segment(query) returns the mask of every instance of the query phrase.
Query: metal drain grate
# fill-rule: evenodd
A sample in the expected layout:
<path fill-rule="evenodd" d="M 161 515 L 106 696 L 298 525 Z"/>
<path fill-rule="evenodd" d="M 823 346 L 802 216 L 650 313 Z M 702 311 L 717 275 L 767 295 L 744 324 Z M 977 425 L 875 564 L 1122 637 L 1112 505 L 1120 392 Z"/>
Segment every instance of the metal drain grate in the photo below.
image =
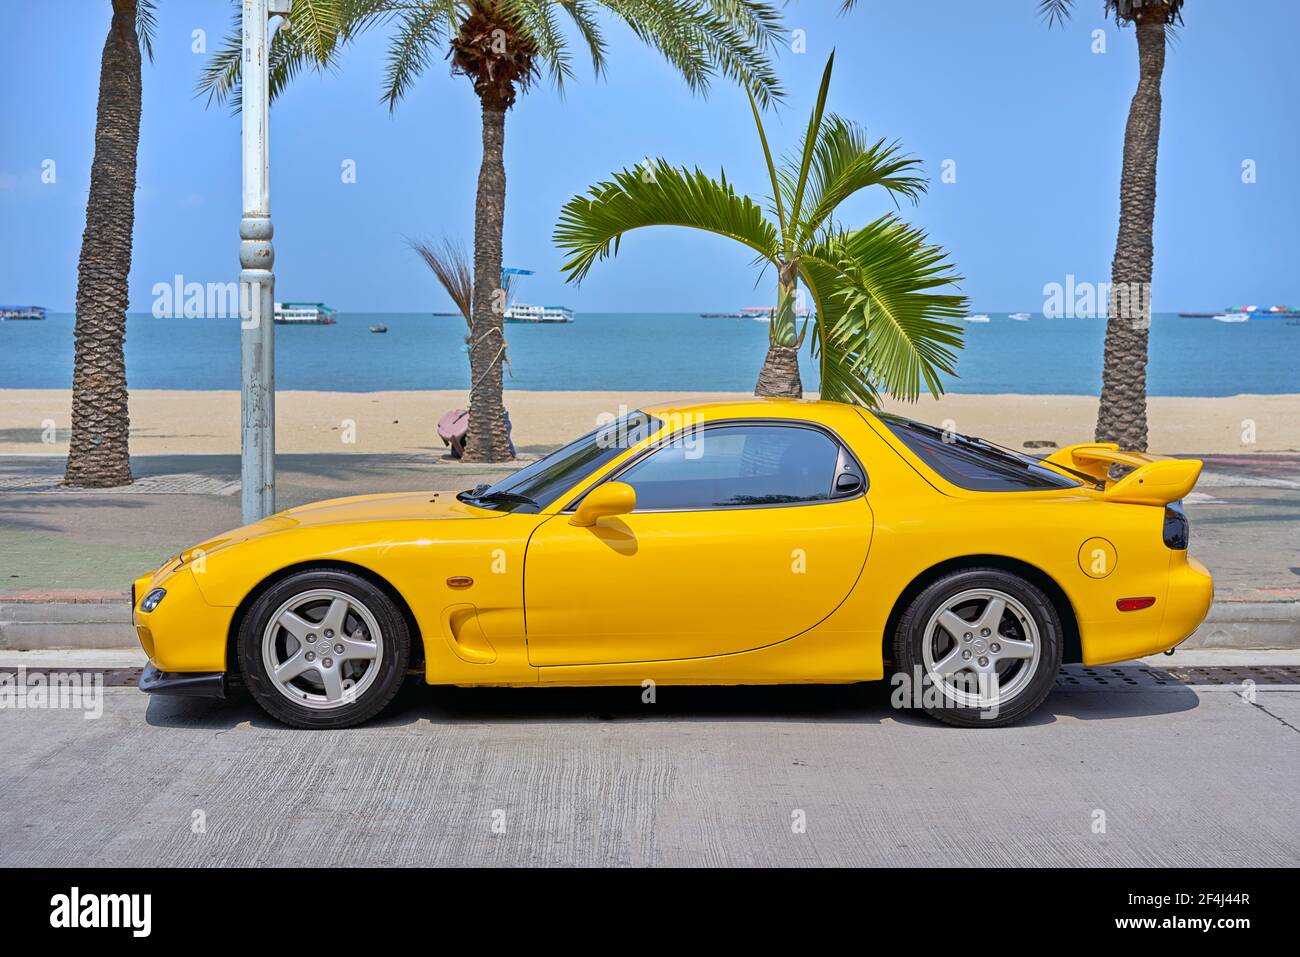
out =
<path fill-rule="evenodd" d="M 1095 690 L 1111 687 L 1116 690 L 1186 686 L 1231 686 L 1250 681 L 1257 686 L 1300 686 L 1300 666 L 1212 666 L 1168 668 L 1145 666 L 1099 666 L 1065 665 L 1057 672 L 1056 685 L 1058 689 Z M 55 669 L 37 667 L 25 669 L 29 684 L 33 675 L 80 676 L 82 681 L 99 674 L 104 687 L 136 687 L 143 671 L 139 668 L 89 669 L 85 668 Z M 0 675 L 11 676 L 19 672 L 15 666 L 0 667 Z"/>
<path fill-rule="evenodd" d="M 1085 666 L 1076 664 L 1063 666 L 1058 673 L 1056 684 L 1058 688 L 1095 688 L 1099 686 L 1150 688 L 1196 685 L 1239 685 L 1249 680 L 1256 685 L 1300 685 L 1300 666 L 1211 666 L 1162 668 L 1150 666 Z"/>

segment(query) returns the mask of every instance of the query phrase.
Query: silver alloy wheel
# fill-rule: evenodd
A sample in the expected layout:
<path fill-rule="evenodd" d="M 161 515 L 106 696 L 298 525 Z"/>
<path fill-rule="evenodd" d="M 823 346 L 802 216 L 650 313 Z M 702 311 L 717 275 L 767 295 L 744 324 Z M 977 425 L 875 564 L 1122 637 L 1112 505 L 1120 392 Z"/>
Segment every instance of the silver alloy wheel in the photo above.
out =
<path fill-rule="evenodd" d="M 1042 646 L 1036 622 L 1024 604 L 1013 596 L 999 589 L 977 588 L 963 591 L 950 599 L 930 617 L 923 632 L 922 659 L 927 676 L 949 701 L 964 707 L 985 708 L 1004 705 L 1025 689 L 1033 679 L 1041 659 Z"/>
<path fill-rule="evenodd" d="M 292 702 L 316 710 L 333 710 L 357 700 L 377 679 L 383 655 L 383 635 L 374 615 L 358 598 L 333 588 L 318 588 L 299 593 L 282 604 L 271 617 L 262 638 L 262 661 L 274 687 Z"/>

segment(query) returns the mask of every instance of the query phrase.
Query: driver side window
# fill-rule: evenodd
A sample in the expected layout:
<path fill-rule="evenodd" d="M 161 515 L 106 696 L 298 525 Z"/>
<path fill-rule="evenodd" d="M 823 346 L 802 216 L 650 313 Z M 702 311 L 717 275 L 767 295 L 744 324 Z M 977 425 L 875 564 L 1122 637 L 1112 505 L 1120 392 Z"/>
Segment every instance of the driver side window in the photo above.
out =
<path fill-rule="evenodd" d="M 838 444 L 821 430 L 795 425 L 737 425 L 702 429 L 682 434 L 641 459 L 616 478 L 636 489 L 636 511 L 752 507 L 820 502 L 830 499 L 840 452 Z"/>

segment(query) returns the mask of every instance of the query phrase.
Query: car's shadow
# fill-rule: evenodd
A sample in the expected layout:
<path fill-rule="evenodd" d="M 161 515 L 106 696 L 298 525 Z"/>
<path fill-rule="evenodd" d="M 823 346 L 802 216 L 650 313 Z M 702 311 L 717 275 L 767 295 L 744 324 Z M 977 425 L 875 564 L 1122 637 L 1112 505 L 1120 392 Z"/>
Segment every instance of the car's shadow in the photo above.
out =
<path fill-rule="evenodd" d="M 483 688 L 429 687 L 415 677 L 404 686 L 388 709 L 364 727 L 400 727 L 427 721 L 436 724 L 497 724 L 634 721 L 742 721 L 894 723 L 946 728 L 918 709 L 895 706 L 893 691 L 885 681 L 851 685 L 700 686 L 658 686 L 651 702 L 642 687 L 536 688 Z M 1158 689 L 1086 690 L 1056 689 L 1035 713 L 1014 727 L 1043 726 L 1064 718 L 1088 721 L 1150 717 L 1195 709 L 1200 697 L 1187 686 L 1175 685 Z M 244 724 L 262 728 L 284 728 L 265 714 L 247 694 L 238 693 L 223 701 L 155 696 L 150 702 L 145 718 L 151 726 L 203 730 L 229 730 Z"/>

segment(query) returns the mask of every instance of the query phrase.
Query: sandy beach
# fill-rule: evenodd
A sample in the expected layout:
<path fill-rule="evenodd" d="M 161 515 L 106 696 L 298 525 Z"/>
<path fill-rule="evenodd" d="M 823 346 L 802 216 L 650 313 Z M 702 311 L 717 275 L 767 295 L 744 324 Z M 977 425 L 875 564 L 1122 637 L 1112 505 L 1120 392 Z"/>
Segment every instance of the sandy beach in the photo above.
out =
<path fill-rule="evenodd" d="M 403 391 L 356 393 L 288 391 L 277 394 L 277 449 L 282 452 L 417 453 L 443 449 L 433 429 L 439 414 L 465 404 L 463 391 Z M 1150 449 L 1172 453 L 1252 454 L 1300 451 L 1300 394 L 1203 398 L 1155 396 L 1149 400 Z M 889 402 L 885 408 L 1020 449 L 1027 442 L 1065 444 L 1092 439 L 1097 400 L 1089 396 L 948 394 L 937 401 L 925 398 L 913 405 Z M 239 394 L 232 391 L 141 391 L 131 392 L 131 448 L 134 455 L 190 453 L 238 453 L 240 437 Z M 506 396 L 517 446 L 524 452 L 551 449 L 592 428 L 599 414 L 694 398 L 740 397 L 741 393 L 606 392 L 588 391 L 507 391 Z M 70 417 L 70 390 L 0 390 L 0 455 L 65 455 Z"/>

